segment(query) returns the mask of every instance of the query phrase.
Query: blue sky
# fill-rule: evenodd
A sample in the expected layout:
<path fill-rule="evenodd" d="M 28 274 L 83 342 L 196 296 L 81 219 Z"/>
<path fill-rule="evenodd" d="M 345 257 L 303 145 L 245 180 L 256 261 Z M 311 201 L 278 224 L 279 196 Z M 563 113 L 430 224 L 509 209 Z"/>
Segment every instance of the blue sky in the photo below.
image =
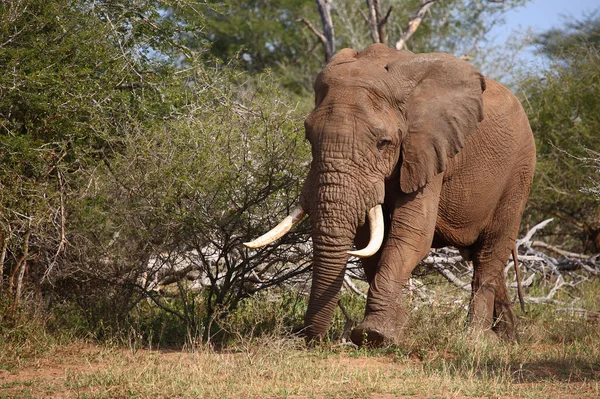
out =
<path fill-rule="evenodd" d="M 497 37 L 498 42 L 504 41 L 512 31 L 524 31 L 529 28 L 533 29 L 534 33 L 539 33 L 547 30 L 553 27 L 559 27 L 563 25 L 564 19 L 562 16 L 571 16 L 576 18 L 580 18 L 587 13 L 600 9 L 600 0 L 534 0 L 524 7 L 513 10 L 506 14 L 506 24 L 493 30 L 492 34 Z"/>

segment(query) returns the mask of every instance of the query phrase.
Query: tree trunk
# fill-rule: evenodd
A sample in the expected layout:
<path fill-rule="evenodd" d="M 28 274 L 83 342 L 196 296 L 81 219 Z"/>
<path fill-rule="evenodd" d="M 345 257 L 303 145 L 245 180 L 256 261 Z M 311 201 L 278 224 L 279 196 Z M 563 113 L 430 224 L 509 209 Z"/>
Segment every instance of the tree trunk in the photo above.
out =
<path fill-rule="evenodd" d="M 2 295 L 4 286 L 4 278 L 3 280 L 4 272 L 4 264 L 6 257 L 7 250 L 9 238 L 9 236 L 3 235 L 1 237 L 0 235 L 0 239 L 2 242 L 2 249 L 0 255 L 0 295 Z"/>
<path fill-rule="evenodd" d="M 26 233 L 24 239 L 24 244 L 23 253 L 21 258 L 12 272 L 9 281 L 9 293 L 14 295 L 14 301 L 15 305 L 19 301 L 22 294 L 22 288 L 26 265 L 29 255 L 29 241 L 31 233 L 30 228 Z M 15 276 L 16 278 L 16 287 L 15 284 Z"/>
<path fill-rule="evenodd" d="M 319 14 L 320 15 L 323 28 L 323 33 L 324 39 L 321 39 L 324 48 L 325 54 L 325 62 L 328 62 L 330 58 L 334 55 L 335 51 L 335 41 L 334 28 L 332 20 L 330 11 L 332 0 L 315 0 Z"/>

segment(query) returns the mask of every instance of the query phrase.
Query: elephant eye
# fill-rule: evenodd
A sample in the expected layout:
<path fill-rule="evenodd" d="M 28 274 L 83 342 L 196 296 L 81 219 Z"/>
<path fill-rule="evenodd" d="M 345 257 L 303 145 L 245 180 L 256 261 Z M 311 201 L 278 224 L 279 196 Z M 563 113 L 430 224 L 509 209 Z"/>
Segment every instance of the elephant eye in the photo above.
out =
<path fill-rule="evenodd" d="M 379 140 L 377 144 L 377 148 L 381 151 L 382 150 L 388 146 L 392 144 L 392 142 L 391 140 L 383 139 L 381 140 Z"/>

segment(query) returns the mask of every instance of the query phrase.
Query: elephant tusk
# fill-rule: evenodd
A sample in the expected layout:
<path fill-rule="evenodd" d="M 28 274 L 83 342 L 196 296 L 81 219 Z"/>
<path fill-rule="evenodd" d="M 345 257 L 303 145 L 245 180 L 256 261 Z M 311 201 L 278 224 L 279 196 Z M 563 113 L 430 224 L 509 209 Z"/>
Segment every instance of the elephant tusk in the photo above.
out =
<path fill-rule="evenodd" d="M 287 233 L 303 219 L 306 213 L 302 207 L 298 205 L 287 217 L 271 230 L 254 240 L 249 242 L 245 242 L 244 244 L 247 248 L 256 249 L 268 245 L 281 237 Z"/>
<path fill-rule="evenodd" d="M 348 253 L 353 256 L 360 258 L 364 258 L 369 257 L 377 253 L 382 244 L 384 235 L 384 223 L 382 209 L 381 205 L 377 205 L 369 211 L 368 218 L 370 229 L 370 241 L 366 247 L 362 250 L 350 251 Z"/>

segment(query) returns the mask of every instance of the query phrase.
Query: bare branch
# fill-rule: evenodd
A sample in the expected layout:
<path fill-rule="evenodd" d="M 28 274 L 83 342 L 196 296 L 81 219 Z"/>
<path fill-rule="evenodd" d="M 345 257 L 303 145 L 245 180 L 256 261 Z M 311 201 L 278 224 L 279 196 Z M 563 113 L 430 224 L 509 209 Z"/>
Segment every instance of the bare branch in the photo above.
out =
<path fill-rule="evenodd" d="M 529 230 L 527 234 L 521 239 L 517 240 L 516 244 L 518 249 L 521 245 L 522 245 L 527 243 L 535 233 L 543 228 L 555 219 L 551 218 L 543 221 L 539 223 Z"/>
<path fill-rule="evenodd" d="M 521 286 L 526 288 L 530 286 L 531 286 L 536 275 L 535 273 L 532 273 L 526 280 L 522 281 Z M 512 282 L 514 283 L 510 283 L 509 286 L 511 288 L 518 288 L 518 283 L 516 282 Z"/>
<path fill-rule="evenodd" d="M 41 281 L 48 279 L 50 274 L 57 263 L 59 257 L 61 253 L 65 248 L 68 243 L 66 236 L 66 226 L 65 199 L 65 192 L 63 179 L 62 174 L 59 167 L 57 165 L 57 174 L 59 185 L 60 211 L 60 241 L 51 263 L 46 270 L 43 275 Z"/>
<path fill-rule="evenodd" d="M 344 277 L 344 286 L 351 291 L 367 300 L 367 295 L 362 292 L 352 281 L 348 275 L 346 274 Z"/>
<path fill-rule="evenodd" d="M 335 44 L 334 29 L 330 11 L 332 0 L 315 0 L 316 5 L 320 16 L 323 28 L 323 32 L 319 31 L 312 23 L 305 18 L 298 19 L 297 22 L 302 22 L 317 36 L 323 47 L 325 55 L 325 62 L 328 62 L 335 52 Z"/>
<path fill-rule="evenodd" d="M 398 42 L 396 43 L 395 48 L 399 50 L 403 49 L 408 41 L 416 31 L 420 25 L 426 13 L 433 5 L 437 0 L 422 0 L 420 8 L 413 14 L 404 33 Z"/>
<path fill-rule="evenodd" d="M 418 297 L 423 303 L 433 303 L 434 301 L 435 292 L 426 288 L 424 284 L 420 281 L 416 279 L 411 277 L 408 282 L 407 286 L 409 295 Z M 418 304 L 416 304 L 415 308 L 418 308 Z"/>
<path fill-rule="evenodd" d="M 11 231 L 9 226 L 9 233 L 1 236 L 0 237 L 2 240 L 2 250 L 0 254 L 0 293 L 1 295 L 3 291 L 4 279 L 3 281 L 4 269 L 4 264 L 7 252 L 9 239 Z"/>
<path fill-rule="evenodd" d="M 518 261 L 528 273 L 524 277 L 521 286 L 526 288 L 532 286 L 537 277 L 542 284 L 552 278 L 555 282 L 545 297 L 536 297 L 524 296 L 521 292 L 520 299 L 525 303 L 564 305 L 568 303 L 554 299 L 558 292 L 570 287 L 574 287 L 588 279 L 585 275 L 589 273 L 593 276 L 600 275 L 600 256 L 587 256 L 562 250 L 539 241 L 531 241 L 533 235 L 548 224 L 552 219 L 548 219 L 536 225 L 518 242 L 524 244 L 525 254 L 513 253 L 513 260 L 507 263 L 504 274 Z M 433 252 L 421 262 L 430 265 L 445 278 L 455 286 L 466 292 L 470 292 L 470 283 L 463 280 L 460 276 L 469 274 L 473 271 L 468 264 L 463 262 L 458 250 L 453 248 L 444 248 Z M 550 250 L 562 256 L 559 260 L 535 250 L 534 246 Z M 508 282 L 507 287 L 519 289 L 519 283 L 518 282 Z M 582 274 L 573 273 L 574 269 L 582 270 Z"/>
<path fill-rule="evenodd" d="M 312 23 L 305 18 L 303 18 L 296 21 L 301 22 L 303 22 L 318 38 L 324 47 L 328 46 L 327 45 L 327 40 L 323 33 L 318 30 Z"/>
<path fill-rule="evenodd" d="M 364 20 L 367 25 L 369 24 L 369 20 L 367 16 L 362 9 L 359 9 L 359 11 L 362 16 Z"/>
<path fill-rule="evenodd" d="M 387 11 L 385 16 L 381 19 L 379 23 L 382 24 L 386 24 L 389 17 L 393 9 L 393 6 L 390 6 Z"/>
<path fill-rule="evenodd" d="M 392 10 L 392 7 L 390 6 L 385 16 L 382 16 L 381 9 L 381 5 L 379 0 L 367 0 L 368 14 L 365 14 L 360 8 L 359 11 L 367 24 L 372 39 L 374 43 L 380 43 L 387 44 L 386 30 L 385 29 L 387 21 Z"/>
<path fill-rule="evenodd" d="M 327 62 L 332 57 L 335 52 L 335 44 L 334 29 L 330 11 L 332 0 L 315 0 L 319 14 L 320 15 L 323 27 L 323 34 L 325 38 L 325 42 L 322 41 L 324 47 L 325 53 L 325 61 Z"/>
<path fill-rule="evenodd" d="M 471 290 L 470 286 L 471 284 L 463 281 L 455 275 L 451 271 L 437 263 L 432 263 L 433 267 L 449 281 L 456 286 L 462 290 L 470 292 Z"/>
<path fill-rule="evenodd" d="M 11 292 L 14 288 L 14 293 L 15 303 L 19 302 L 21 298 L 23 287 L 23 281 L 28 259 L 29 261 L 29 244 L 31 233 L 31 223 L 24 237 L 24 245 L 23 254 L 20 260 L 11 275 L 9 289 Z M 17 279 L 16 286 L 15 288 L 14 281 L 15 274 L 17 274 Z"/>
<path fill-rule="evenodd" d="M 577 260 L 574 262 L 584 270 L 594 275 L 596 275 L 600 274 L 600 272 L 596 269 L 594 269 L 580 261 Z"/>
<path fill-rule="evenodd" d="M 343 314 L 346 319 L 345 325 L 343 331 L 341 338 L 342 342 L 344 342 L 348 341 L 348 339 L 352 330 L 358 323 L 357 321 L 352 318 L 343 305 L 342 306 L 341 300 L 338 300 L 338 305 Z"/>
<path fill-rule="evenodd" d="M 376 5 L 379 6 L 379 0 L 367 0 L 368 11 L 367 18 L 368 25 L 371 36 L 374 43 L 380 43 L 380 37 L 378 27 L 378 13 L 376 10 Z"/>
<path fill-rule="evenodd" d="M 584 254 L 575 253 L 564 250 L 541 241 L 532 241 L 530 245 L 534 247 L 542 248 L 550 251 L 562 256 L 579 259 L 589 259 L 592 257 Z"/>
<path fill-rule="evenodd" d="M 378 17 L 378 27 L 380 39 L 382 44 L 387 44 L 387 39 L 386 32 L 385 28 L 389 17 L 392 11 L 393 7 L 391 6 L 390 6 L 386 14 L 383 18 Z"/>

